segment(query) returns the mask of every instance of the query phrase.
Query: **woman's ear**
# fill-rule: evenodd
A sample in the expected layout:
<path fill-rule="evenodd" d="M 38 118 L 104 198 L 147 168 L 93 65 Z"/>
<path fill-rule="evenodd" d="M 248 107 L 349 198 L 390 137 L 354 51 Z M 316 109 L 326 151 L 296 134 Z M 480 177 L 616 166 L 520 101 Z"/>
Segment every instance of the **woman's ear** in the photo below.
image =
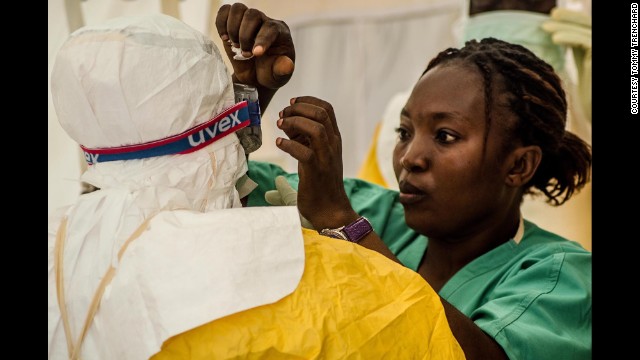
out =
<path fill-rule="evenodd" d="M 542 152 L 539 146 L 532 145 L 530 146 L 519 147 L 512 151 L 509 157 L 510 164 L 510 168 L 506 178 L 506 185 L 514 187 L 519 187 L 529 182 L 533 177 L 542 159 Z"/>

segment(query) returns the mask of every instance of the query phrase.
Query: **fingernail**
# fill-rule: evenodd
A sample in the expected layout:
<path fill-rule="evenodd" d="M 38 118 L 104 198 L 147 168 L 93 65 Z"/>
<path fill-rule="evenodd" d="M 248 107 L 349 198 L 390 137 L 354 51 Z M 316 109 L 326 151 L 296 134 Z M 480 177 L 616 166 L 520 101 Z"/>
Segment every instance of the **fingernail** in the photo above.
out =
<path fill-rule="evenodd" d="M 283 111 L 280 111 L 279 113 L 279 117 L 282 118 L 283 116 Z"/>
<path fill-rule="evenodd" d="M 283 121 L 282 117 L 281 119 L 278 119 L 277 121 L 277 125 L 280 129 L 281 128 Z"/>
<path fill-rule="evenodd" d="M 255 47 L 254 45 L 253 52 L 261 55 L 264 51 L 264 50 L 263 46 L 259 45 L 256 45 Z"/>
<path fill-rule="evenodd" d="M 293 105 L 295 103 L 296 99 L 295 97 L 290 99 L 290 104 Z"/>
<path fill-rule="evenodd" d="M 222 36 L 221 34 L 221 40 L 223 41 L 227 41 L 229 38 L 227 34 L 223 34 Z"/>
<path fill-rule="evenodd" d="M 277 139 L 276 137 L 276 145 L 279 146 L 280 146 L 282 142 L 282 138 L 278 137 Z"/>

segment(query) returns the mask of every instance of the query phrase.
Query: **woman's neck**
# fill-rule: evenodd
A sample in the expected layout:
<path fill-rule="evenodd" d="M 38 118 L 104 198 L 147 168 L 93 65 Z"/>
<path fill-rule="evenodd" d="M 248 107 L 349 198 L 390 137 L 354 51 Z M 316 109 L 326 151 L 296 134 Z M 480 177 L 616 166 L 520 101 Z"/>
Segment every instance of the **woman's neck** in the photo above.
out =
<path fill-rule="evenodd" d="M 520 222 L 520 211 L 511 213 L 502 220 L 484 227 L 484 230 L 467 237 L 454 239 L 430 238 L 428 247 L 419 267 L 418 271 L 430 284 L 437 292 L 460 270 L 470 262 L 513 238 L 517 232 Z"/>

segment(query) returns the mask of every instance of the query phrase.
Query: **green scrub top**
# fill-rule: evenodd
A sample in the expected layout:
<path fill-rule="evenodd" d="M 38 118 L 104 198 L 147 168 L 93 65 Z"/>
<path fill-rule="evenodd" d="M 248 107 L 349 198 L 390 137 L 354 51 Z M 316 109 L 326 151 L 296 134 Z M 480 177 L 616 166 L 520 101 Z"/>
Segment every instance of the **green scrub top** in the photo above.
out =
<path fill-rule="evenodd" d="M 344 183 L 345 189 L 353 208 L 359 215 L 367 217 L 371 223 L 374 230 L 401 262 L 405 266 L 416 272 L 427 246 L 427 238 L 417 233 L 408 227 L 404 220 L 404 209 L 398 200 L 399 192 L 390 190 L 372 183 L 357 179 L 345 178 Z M 275 189 L 275 178 L 280 175 L 284 176 L 293 188 L 297 190 L 299 181 L 297 173 L 286 173 L 281 167 L 269 163 L 249 161 L 248 168 L 248 176 L 259 185 L 249 195 L 247 206 L 271 206 L 264 200 L 264 192 Z"/>
<path fill-rule="evenodd" d="M 592 266 L 591 253 L 576 243 L 544 230 L 525 220 L 524 236 L 518 244 L 512 239 L 475 259 L 455 274 L 439 291 L 439 295 L 471 319 L 482 329 L 499 343 L 511 359 L 590 359 L 592 350 Z M 389 248 L 405 266 L 416 271 L 427 246 L 427 239 L 406 226 L 402 205 L 398 201 L 398 192 L 362 180 L 346 178 L 344 182 L 347 194 L 355 211 L 369 219 L 374 229 Z M 269 206 L 264 199 L 264 192 L 275 189 L 274 178 L 282 174 L 295 189 L 298 185 L 298 174 L 288 174 L 281 168 L 272 164 L 249 161 L 249 177 L 258 183 L 258 188 L 249 195 L 248 206 Z"/>

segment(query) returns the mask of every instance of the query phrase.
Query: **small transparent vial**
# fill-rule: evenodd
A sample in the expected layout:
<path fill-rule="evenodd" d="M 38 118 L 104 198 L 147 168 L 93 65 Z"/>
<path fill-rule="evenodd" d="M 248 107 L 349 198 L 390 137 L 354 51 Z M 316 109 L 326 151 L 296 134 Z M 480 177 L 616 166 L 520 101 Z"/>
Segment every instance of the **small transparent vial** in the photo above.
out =
<path fill-rule="evenodd" d="M 237 135 L 244 149 L 246 154 L 253 152 L 259 148 L 262 144 L 261 121 L 261 115 L 257 89 L 253 86 L 238 83 L 234 83 L 235 103 L 247 101 L 250 120 L 250 125 L 237 131 Z"/>

